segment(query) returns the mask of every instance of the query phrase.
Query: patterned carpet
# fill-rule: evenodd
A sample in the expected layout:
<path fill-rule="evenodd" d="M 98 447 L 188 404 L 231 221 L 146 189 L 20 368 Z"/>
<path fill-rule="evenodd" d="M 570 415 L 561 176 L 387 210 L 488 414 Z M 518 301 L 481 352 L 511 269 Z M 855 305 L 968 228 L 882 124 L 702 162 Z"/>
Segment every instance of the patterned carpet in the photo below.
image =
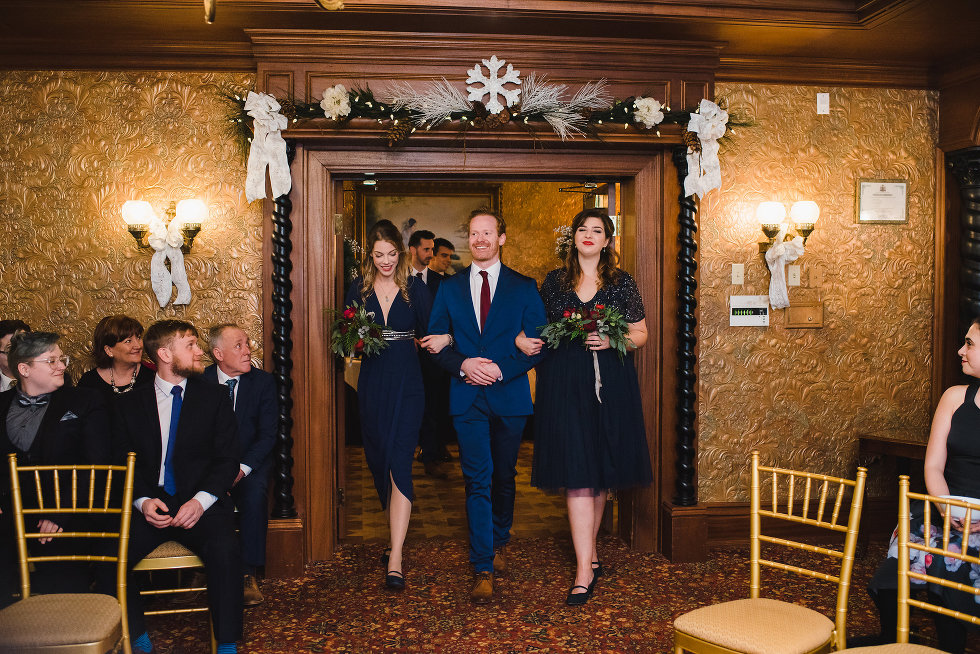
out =
<path fill-rule="evenodd" d="M 267 602 L 246 612 L 246 637 L 243 652 L 282 653 L 309 652 L 420 652 L 501 654 L 524 652 L 575 653 L 650 653 L 671 651 L 673 617 L 694 608 L 747 595 L 748 566 L 746 548 L 714 549 L 708 562 L 693 564 L 670 564 L 661 556 L 630 551 L 621 541 L 610 537 L 602 539 L 602 555 L 610 572 L 600 581 L 593 599 L 583 608 L 566 607 L 563 602 L 571 577 L 572 551 L 566 537 L 515 539 L 511 552 L 512 572 L 498 581 L 498 594 L 493 603 L 479 608 L 469 602 L 470 574 L 464 539 L 437 539 L 413 543 L 406 556 L 407 590 L 396 594 L 383 588 L 380 543 L 343 544 L 334 560 L 310 566 L 301 580 L 263 582 Z M 158 651 L 164 654 L 207 652 L 205 622 L 201 616 L 151 618 L 151 634 Z M 883 551 L 883 546 L 874 546 L 856 562 L 848 631 L 852 636 L 876 631 L 876 620 L 864 587 Z M 832 615 L 833 591 L 823 582 L 801 582 L 777 572 L 764 573 L 766 595 L 802 603 Z"/>

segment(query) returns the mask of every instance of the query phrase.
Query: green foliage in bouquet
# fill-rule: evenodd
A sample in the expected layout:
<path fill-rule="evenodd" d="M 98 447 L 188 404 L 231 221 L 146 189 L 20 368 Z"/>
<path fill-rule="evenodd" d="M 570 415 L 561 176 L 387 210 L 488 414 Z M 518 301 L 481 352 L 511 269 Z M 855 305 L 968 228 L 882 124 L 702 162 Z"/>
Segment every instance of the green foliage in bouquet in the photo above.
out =
<path fill-rule="evenodd" d="M 564 310 L 562 318 L 541 328 L 540 335 L 550 348 L 557 348 L 563 340 L 581 340 L 585 348 L 589 347 L 585 342 L 589 335 L 593 333 L 608 337 L 611 348 L 617 351 L 622 361 L 627 352 L 627 347 L 633 345 L 628 336 L 629 325 L 620 311 L 613 307 L 609 307 L 597 303 L 593 309 L 581 308 L 569 308 Z"/>
<path fill-rule="evenodd" d="M 365 306 L 356 302 L 342 311 L 336 310 L 330 311 L 335 317 L 332 323 L 331 332 L 331 351 L 340 356 L 371 356 L 379 352 L 388 346 L 388 342 L 382 338 L 382 326 L 373 322 L 375 316 L 374 312 L 367 312 Z"/>

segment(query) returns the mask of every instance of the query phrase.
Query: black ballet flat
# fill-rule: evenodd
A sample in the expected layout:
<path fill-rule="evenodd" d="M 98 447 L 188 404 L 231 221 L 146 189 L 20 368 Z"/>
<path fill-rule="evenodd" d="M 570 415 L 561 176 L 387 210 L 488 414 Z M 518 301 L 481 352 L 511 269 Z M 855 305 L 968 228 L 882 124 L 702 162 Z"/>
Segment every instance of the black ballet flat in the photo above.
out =
<path fill-rule="evenodd" d="M 593 561 L 591 565 L 592 565 L 593 574 L 595 579 L 604 575 L 604 569 L 601 561 Z"/>
<path fill-rule="evenodd" d="M 401 571 L 387 571 L 385 579 L 385 584 L 387 588 L 394 590 L 400 591 L 404 589 L 406 585 L 405 577 Z"/>
<path fill-rule="evenodd" d="M 571 606 L 581 606 L 587 603 L 591 596 L 595 581 L 595 577 L 588 587 L 587 586 L 575 585 L 570 589 L 566 598 L 566 605 Z M 587 592 L 581 593 L 572 593 L 576 589 L 583 589 Z"/>

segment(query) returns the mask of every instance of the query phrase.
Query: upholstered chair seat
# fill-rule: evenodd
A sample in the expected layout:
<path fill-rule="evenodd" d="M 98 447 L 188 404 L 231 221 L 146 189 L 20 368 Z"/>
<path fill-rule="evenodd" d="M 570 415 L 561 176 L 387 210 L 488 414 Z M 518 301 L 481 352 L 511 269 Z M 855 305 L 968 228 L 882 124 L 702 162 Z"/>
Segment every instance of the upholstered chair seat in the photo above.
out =
<path fill-rule="evenodd" d="M 31 596 L 12 605 L 0 613 L 0 640 L 4 652 L 27 652 L 45 648 L 64 647 L 78 652 L 87 642 L 93 644 L 118 641 L 121 636 L 121 618 L 120 605 L 114 597 L 100 594 L 49 594 Z"/>

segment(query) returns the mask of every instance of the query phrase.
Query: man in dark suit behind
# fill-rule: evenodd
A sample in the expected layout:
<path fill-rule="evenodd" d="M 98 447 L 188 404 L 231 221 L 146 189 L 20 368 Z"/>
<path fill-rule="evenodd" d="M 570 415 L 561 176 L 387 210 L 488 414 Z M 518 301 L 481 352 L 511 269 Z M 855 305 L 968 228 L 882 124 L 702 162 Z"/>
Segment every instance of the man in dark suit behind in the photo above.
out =
<path fill-rule="evenodd" d="M 241 553 L 234 525 L 233 508 L 229 493 L 239 472 L 237 426 L 227 391 L 201 379 L 203 351 L 199 345 L 197 330 L 188 322 L 165 319 L 152 325 L 144 335 L 144 349 L 157 367 L 154 384 L 136 388 L 121 398 L 116 412 L 118 436 L 138 456 L 133 494 L 137 511 L 133 516 L 129 554 L 130 565 L 136 564 L 162 542 L 176 540 L 200 556 L 206 567 L 209 605 L 219 653 L 235 652 L 242 633 L 243 592 L 241 578 Z M 131 579 L 128 585 L 129 617 L 134 651 L 151 651 L 137 586 Z"/>
<path fill-rule="evenodd" d="M 268 485 L 272 464 L 272 451 L 275 444 L 279 410 L 274 376 L 252 366 L 248 335 L 235 324 L 226 323 L 210 328 L 208 335 L 208 346 L 215 363 L 205 368 L 204 380 L 221 384 L 231 398 L 238 424 L 239 452 L 239 470 L 231 493 L 234 504 L 238 508 L 244 579 L 244 604 L 250 606 L 259 604 L 264 600 L 257 583 L 258 569 L 265 565 L 266 532 L 268 521 Z"/>
<path fill-rule="evenodd" d="M 18 582 L 17 560 L 7 453 L 17 453 L 19 465 L 107 464 L 111 459 L 110 422 L 102 396 L 97 392 L 65 385 L 64 375 L 68 360 L 58 345 L 59 335 L 47 332 L 17 333 L 5 346 L 11 371 L 18 383 L 14 388 L 0 394 L 0 452 L 3 456 L 0 472 L 0 608 L 10 602 L 12 589 Z M 55 563 L 37 565 L 32 578 L 32 592 L 88 592 L 88 569 L 86 565 Z M 27 545 L 33 554 L 53 555 L 75 552 L 77 544 L 50 539 L 30 541 Z M 79 518 L 60 514 L 38 520 L 36 525 L 41 533 L 76 529 Z M 25 506 L 37 506 L 32 484 L 23 488 Z M 54 490 L 46 475 L 43 489 L 46 502 L 52 502 Z M 79 497 L 87 497 L 87 479 L 80 479 Z M 62 492 L 71 487 L 70 477 L 62 476 Z M 89 529 L 102 531 L 102 527 Z"/>
<path fill-rule="evenodd" d="M 423 348 L 419 348 L 419 356 L 425 393 L 425 408 L 419 434 L 419 452 L 418 459 L 423 465 L 426 474 L 440 479 L 448 479 L 448 472 L 442 463 L 448 459 L 443 431 L 445 421 L 440 419 L 439 411 L 448 407 L 441 406 L 438 400 L 441 391 L 448 397 L 448 381 L 446 373 L 432 359 L 431 355 Z M 429 262 L 433 259 L 435 236 L 431 231 L 420 229 L 413 232 L 408 242 L 408 247 L 411 257 L 411 267 L 410 274 L 423 281 L 433 300 L 444 276 L 428 267 Z"/>

